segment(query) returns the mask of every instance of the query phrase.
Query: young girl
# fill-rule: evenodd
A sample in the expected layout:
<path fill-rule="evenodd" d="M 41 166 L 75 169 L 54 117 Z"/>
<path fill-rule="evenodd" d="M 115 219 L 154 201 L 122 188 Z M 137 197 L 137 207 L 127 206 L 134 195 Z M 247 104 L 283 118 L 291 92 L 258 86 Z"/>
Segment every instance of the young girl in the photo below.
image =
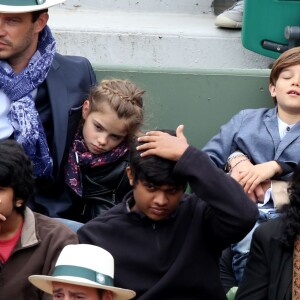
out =
<path fill-rule="evenodd" d="M 83 103 L 82 113 L 83 119 L 79 126 L 75 135 L 73 143 L 69 153 L 68 162 L 65 169 L 65 180 L 68 187 L 73 202 L 72 215 L 72 219 L 85 223 L 89 220 L 101 214 L 118 203 L 122 201 L 123 196 L 131 189 L 126 173 L 128 145 L 130 139 L 140 128 L 142 124 L 144 115 L 143 106 L 143 97 L 144 91 L 128 80 L 112 79 L 114 80 L 104 80 L 97 86 L 92 89 L 88 99 Z"/>

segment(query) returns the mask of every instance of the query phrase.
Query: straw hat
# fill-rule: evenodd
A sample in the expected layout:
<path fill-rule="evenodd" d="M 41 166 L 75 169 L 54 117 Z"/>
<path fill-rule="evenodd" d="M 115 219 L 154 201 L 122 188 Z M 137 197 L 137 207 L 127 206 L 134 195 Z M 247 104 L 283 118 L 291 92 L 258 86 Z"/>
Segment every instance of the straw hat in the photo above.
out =
<path fill-rule="evenodd" d="M 64 2 L 66 0 L 0 0 L 0 13 L 23 13 L 36 11 L 46 9 Z"/>
<path fill-rule="evenodd" d="M 76 245 L 68 245 L 64 247 L 57 260 L 52 276 L 40 275 L 35 275 L 29 276 L 29 281 L 37 287 L 47 293 L 52 294 L 52 282 L 59 282 L 83 286 L 106 290 L 113 292 L 113 299 L 118 300 L 124 300 L 131 299 L 137 294 L 131 290 L 114 287 L 113 283 L 114 273 L 114 260 L 111 254 L 102 248 L 93 245 L 85 244 L 78 244 Z"/>

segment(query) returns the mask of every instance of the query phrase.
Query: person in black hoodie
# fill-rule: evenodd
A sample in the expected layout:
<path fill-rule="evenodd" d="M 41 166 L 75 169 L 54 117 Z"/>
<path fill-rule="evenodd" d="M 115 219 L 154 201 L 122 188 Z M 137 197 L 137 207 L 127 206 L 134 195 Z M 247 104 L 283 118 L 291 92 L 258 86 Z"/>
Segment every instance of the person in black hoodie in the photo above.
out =
<path fill-rule="evenodd" d="M 100 246 L 110 252 L 115 257 L 115 282 L 118 286 L 135 290 L 137 299 L 161 299 L 184 300 L 212 299 L 217 300 L 226 299 L 219 277 L 219 258 L 222 250 L 235 241 L 239 240 L 249 232 L 255 223 L 258 213 L 256 206 L 247 196 L 240 185 L 233 179 L 215 166 L 204 152 L 188 144 L 183 132 L 183 124 L 177 127 L 176 136 L 163 131 L 150 131 L 132 142 L 129 153 L 129 166 L 126 173 L 134 190 L 126 195 L 123 202 L 111 209 L 104 215 L 93 219 L 78 230 L 79 242 Z M 188 183 L 195 194 L 184 193 Z"/>

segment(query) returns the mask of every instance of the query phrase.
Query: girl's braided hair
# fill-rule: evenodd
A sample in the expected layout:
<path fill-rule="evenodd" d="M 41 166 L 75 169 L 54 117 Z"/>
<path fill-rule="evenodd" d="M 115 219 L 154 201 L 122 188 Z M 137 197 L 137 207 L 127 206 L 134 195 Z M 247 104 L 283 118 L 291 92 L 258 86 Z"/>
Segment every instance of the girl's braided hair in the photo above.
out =
<path fill-rule="evenodd" d="M 102 80 L 99 85 L 92 88 L 88 99 L 90 102 L 90 112 L 98 111 L 102 111 L 102 105 L 105 103 L 109 104 L 112 109 L 116 112 L 118 118 L 123 119 L 126 123 L 127 130 L 129 136 L 133 136 L 140 128 L 143 122 L 144 117 L 143 100 L 143 96 L 145 91 L 141 89 L 135 84 L 128 80 L 114 79 L 109 80 Z"/>

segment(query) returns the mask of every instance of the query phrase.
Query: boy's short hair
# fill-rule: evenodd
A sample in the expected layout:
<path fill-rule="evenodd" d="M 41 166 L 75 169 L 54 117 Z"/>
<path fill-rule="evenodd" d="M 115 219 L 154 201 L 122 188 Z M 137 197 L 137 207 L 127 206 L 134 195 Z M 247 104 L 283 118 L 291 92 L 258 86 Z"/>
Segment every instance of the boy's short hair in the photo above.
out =
<path fill-rule="evenodd" d="M 4 140 L 0 142 L 0 187 L 12 187 L 14 194 L 14 200 L 18 198 L 23 200 L 23 206 L 15 208 L 20 212 L 24 211 L 26 202 L 33 196 L 34 192 L 34 181 L 31 162 L 29 158 L 26 154 L 22 146 L 13 140 Z"/>
<path fill-rule="evenodd" d="M 184 188 L 187 186 L 187 179 L 180 176 L 174 175 L 174 168 L 176 164 L 176 161 L 165 159 L 155 155 L 152 155 L 144 157 L 140 157 L 141 151 L 137 150 L 136 147 L 142 144 L 136 138 L 132 140 L 130 145 L 129 156 L 129 164 L 134 180 L 134 185 L 139 181 L 150 183 L 156 186 L 168 185 L 181 186 Z M 174 136 L 176 135 L 174 131 L 168 130 L 158 130 L 161 131 L 166 132 Z"/>
<path fill-rule="evenodd" d="M 286 51 L 280 55 L 274 63 L 270 74 L 270 84 L 275 85 L 283 69 L 296 65 L 300 65 L 300 47 L 295 47 Z"/>

